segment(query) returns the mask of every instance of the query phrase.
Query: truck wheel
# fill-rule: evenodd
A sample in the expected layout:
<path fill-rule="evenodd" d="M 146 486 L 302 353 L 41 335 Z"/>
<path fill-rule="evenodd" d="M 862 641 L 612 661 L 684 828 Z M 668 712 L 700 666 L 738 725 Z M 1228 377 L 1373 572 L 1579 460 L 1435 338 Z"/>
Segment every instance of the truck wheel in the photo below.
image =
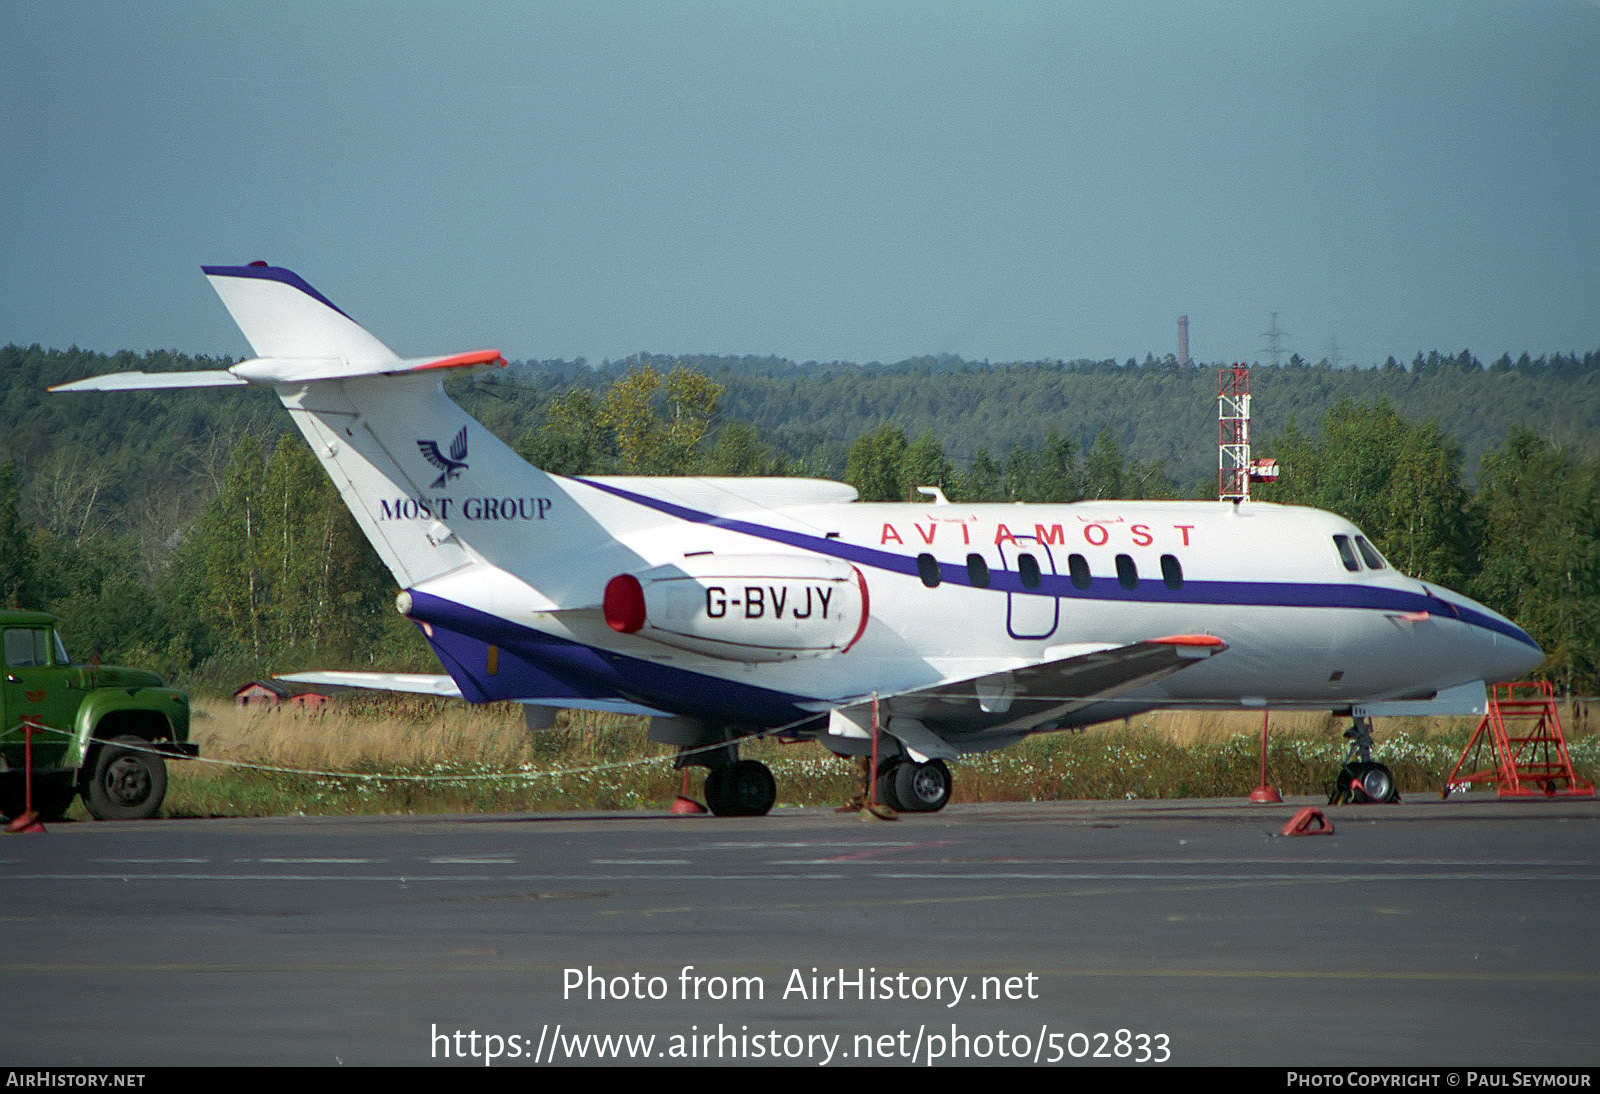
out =
<path fill-rule="evenodd" d="M 159 753 L 141 750 L 149 747 L 149 741 L 133 736 L 123 736 L 97 749 L 92 769 L 83 787 L 83 797 L 88 810 L 96 819 L 146 819 L 157 815 L 165 795 L 167 780 L 165 764 Z M 120 747 L 123 741 L 141 748 Z"/>

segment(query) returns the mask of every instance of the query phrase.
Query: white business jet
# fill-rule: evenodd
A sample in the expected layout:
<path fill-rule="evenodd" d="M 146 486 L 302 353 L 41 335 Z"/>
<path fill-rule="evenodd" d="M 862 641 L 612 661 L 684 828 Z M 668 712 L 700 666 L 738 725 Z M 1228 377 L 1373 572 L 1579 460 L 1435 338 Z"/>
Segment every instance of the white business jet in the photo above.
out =
<path fill-rule="evenodd" d="M 863 504 L 845 483 L 793 478 L 558 476 L 533 468 L 444 394 L 443 376 L 506 364 L 497 350 L 402 359 L 291 270 L 259 264 L 203 268 L 256 355 L 223 371 L 109 374 L 59 386 L 56 392 L 272 385 L 401 590 L 397 608 L 420 628 L 449 675 L 319 672 L 286 679 L 522 703 L 530 729 L 548 727 L 560 707 L 648 715 L 650 739 L 679 746 L 679 763 L 708 767 L 704 794 L 718 815 L 764 815 L 776 800 L 771 770 L 738 754 L 738 740 L 756 733 L 817 741 L 839 755 L 864 755 L 878 741 L 880 798 L 903 811 L 937 811 L 950 797 L 949 759 L 1002 747 L 1026 736 L 1166 708 L 1335 710 L 1362 722 L 1369 715 L 1481 711 L 1485 682 L 1519 677 L 1541 662 L 1540 647 L 1510 620 L 1459 594 L 1396 572 L 1352 523 L 1326 511 L 1256 502 L 1100 501 L 1056 505 L 954 504 L 932 489 L 923 504 Z"/>

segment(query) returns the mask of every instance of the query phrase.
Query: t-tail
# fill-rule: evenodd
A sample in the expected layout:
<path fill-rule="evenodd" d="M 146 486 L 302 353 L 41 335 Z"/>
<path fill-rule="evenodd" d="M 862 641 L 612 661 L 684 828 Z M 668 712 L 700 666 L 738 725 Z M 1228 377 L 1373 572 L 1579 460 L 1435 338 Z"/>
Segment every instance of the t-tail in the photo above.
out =
<path fill-rule="evenodd" d="M 589 487 L 536 470 L 444 393 L 442 377 L 466 369 L 506 366 L 496 349 L 404 360 L 295 273 L 263 262 L 243 266 L 207 266 L 204 271 L 257 356 L 222 371 L 111 374 L 60 385 L 54 391 L 114 391 L 272 385 L 374 548 L 402 588 L 452 583 L 452 574 L 480 588 L 497 584 L 515 602 L 502 605 L 513 612 L 587 607 L 599 597 L 592 577 L 564 562 L 612 538 L 600 522 L 608 503 L 602 498 L 573 499 L 574 491 L 595 495 Z M 512 574 L 519 581 L 499 581 L 496 571 Z"/>

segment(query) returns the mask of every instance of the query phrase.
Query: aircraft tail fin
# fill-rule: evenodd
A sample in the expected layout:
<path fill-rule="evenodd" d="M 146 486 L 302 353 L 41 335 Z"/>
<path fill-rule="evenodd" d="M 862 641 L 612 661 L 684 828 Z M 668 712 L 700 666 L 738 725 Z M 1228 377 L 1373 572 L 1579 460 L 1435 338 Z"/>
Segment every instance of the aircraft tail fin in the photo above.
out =
<path fill-rule="evenodd" d="M 260 262 L 242 266 L 209 266 L 201 267 L 258 358 L 336 358 L 356 367 L 400 362 L 395 353 L 292 271 Z"/>
<path fill-rule="evenodd" d="M 539 611 L 599 599 L 598 585 L 567 562 L 605 537 L 569 495 L 575 485 L 532 467 L 449 398 L 439 381 L 447 370 L 506 364 L 497 349 L 403 360 L 294 272 L 260 263 L 243 266 L 206 266 L 203 271 L 258 356 L 221 371 L 97 376 L 56 387 L 57 391 L 117 391 L 242 385 L 273 386 L 357 522 L 403 589 L 486 563 L 513 574 L 533 590 Z"/>

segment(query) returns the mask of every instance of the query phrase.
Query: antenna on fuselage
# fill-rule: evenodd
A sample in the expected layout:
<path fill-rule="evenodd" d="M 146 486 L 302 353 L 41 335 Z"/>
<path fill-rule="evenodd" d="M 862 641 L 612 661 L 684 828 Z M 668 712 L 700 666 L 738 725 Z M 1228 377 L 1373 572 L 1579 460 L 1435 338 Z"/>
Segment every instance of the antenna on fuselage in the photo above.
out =
<path fill-rule="evenodd" d="M 1250 499 L 1250 482 L 1275 482 L 1279 472 L 1277 461 L 1272 458 L 1252 459 L 1250 435 L 1251 396 L 1249 366 L 1236 362 L 1232 367 L 1219 367 L 1218 418 L 1219 427 L 1218 486 L 1219 500 L 1239 502 Z"/>

